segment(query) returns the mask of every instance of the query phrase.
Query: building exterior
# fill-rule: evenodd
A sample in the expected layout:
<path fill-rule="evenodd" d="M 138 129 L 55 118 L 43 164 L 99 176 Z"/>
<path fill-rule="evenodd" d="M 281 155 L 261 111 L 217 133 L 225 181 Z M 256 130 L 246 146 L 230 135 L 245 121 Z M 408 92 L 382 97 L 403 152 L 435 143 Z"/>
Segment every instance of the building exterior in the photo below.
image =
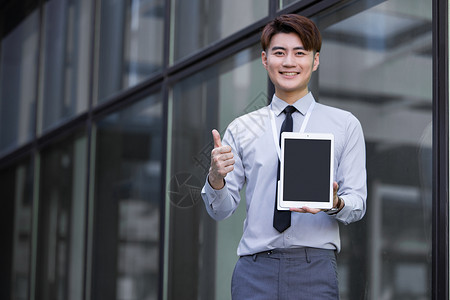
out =
<path fill-rule="evenodd" d="M 277 14 L 298 13 L 312 18 L 321 29 L 323 40 L 319 69 L 314 75 L 310 88 L 318 101 L 350 111 L 361 121 L 366 139 L 368 180 L 367 214 L 362 221 L 341 227 L 342 250 L 338 257 L 339 280 L 341 299 L 449 299 L 448 252 L 449 129 L 448 28 L 448 2 L 439 0 L 121 0 L 0 0 L 0 214 L 2 245 L 0 249 L 0 299 L 28 300 L 55 299 L 79 300 L 230 299 L 230 281 L 245 213 L 245 200 L 230 219 L 218 223 L 209 218 L 200 199 L 200 191 L 209 167 L 209 155 L 212 148 L 211 128 L 222 132 L 234 118 L 268 104 L 274 91 L 260 60 L 259 34 L 262 27 Z"/>

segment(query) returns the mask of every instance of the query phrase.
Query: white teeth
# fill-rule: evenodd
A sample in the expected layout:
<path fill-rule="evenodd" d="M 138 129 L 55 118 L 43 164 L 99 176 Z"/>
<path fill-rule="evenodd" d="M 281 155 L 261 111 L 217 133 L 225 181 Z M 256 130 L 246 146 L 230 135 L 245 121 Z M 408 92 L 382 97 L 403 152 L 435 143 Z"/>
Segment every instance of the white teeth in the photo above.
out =
<path fill-rule="evenodd" d="M 282 74 L 289 76 L 293 76 L 297 74 L 296 72 L 286 72 Z"/>

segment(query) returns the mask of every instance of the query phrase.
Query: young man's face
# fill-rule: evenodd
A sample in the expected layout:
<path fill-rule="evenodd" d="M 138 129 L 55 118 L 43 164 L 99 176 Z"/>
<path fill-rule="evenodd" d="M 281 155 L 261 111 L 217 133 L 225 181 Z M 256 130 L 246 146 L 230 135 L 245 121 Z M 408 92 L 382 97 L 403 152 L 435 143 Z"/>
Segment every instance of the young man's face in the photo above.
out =
<path fill-rule="evenodd" d="M 281 99 L 291 104 L 304 96 L 308 93 L 308 85 L 313 71 L 317 70 L 319 63 L 319 53 L 314 53 L 314 51 L 308 51 L 303 48 L 302 42 L 297 34 L 293 33 L 278 33 L 273 36 L 266 51 L 262 51 L 262 62 L 267 71 L 270 78 L 275 87 L 275 94 Z"/>

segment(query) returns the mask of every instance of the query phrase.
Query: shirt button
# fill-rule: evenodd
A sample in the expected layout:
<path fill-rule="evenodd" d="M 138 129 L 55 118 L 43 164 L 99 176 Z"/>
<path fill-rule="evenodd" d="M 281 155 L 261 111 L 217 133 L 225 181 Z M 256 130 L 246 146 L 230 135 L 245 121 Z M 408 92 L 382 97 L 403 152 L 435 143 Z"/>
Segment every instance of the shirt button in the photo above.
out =
<path fill-rule="evenodd" d="M 291 238 L 291 235 L 287 235 L 286 238 L 289 239 Z"/>

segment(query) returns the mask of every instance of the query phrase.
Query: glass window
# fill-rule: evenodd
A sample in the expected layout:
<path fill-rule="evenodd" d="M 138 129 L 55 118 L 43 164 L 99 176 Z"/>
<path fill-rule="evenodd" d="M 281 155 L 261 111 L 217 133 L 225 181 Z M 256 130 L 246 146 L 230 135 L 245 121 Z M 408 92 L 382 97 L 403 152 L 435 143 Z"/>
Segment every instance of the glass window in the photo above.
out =
<path fill-rule="evenodd" d="M 172 22 L 173 40 L 172 47 L 173 57 L 170 59 L 175 62 L 192 54 L 236 32 L 268 15 L 269 0 L 195 0 L 191 1 L 179 0 L 172 0 Z"/>
<path fill-rule="evenodd" d="M 162 112 L 162 94 L 157 94 L 148 97 L 118 112 L 111 114 L 98 122 L 96 131 L 94 213 L 94 239 L 92 287 L 91 299 L 106 300 L 160 299 L 158 295 L 160 272 L 159 266 L 160 256 L 160 219 L 161 209 L 162 137 L 163 123 Z"/>
<path fill-rule="evenodd" d="M 91 57 L 92 23 L 92 1 L 86 0 L 53 0 L 45 2 L 43 24 L 44 30 L 42 72 L 42 88 L 39 118 L 39 131 L 44 131 L 61 122 L 87 110 L 90 92 Z"/>
<path fill-rule="evenodd" d="M 210 164 L 210 153 L 213 148 L 211 130 L 216 127 L 222 134 L 228 125 L 235 117 L 267 105 L 267 76 L 260 59 L 261 50 L 258 44 L 175 84 L 172 91 L 172 108 L 169 134 L 170 146 L 168 181 L 169 224 L 169 242 L 168 299 L 230 299 L 230 286 L 232 271 L 237 260 L 236 249 L 242 233 L 243 221 L 245 217 L 245 203 L 241 205 L 232 217 L 224 221 L 216 222 L 209 217 L 200 196 L 200 190 L 204 183 Z"/>
<path fill-rule="evenodd" d="M 432 60 L 432 1 L 411 1 L 391 0 L 371 7 L 364 1 L 317 18 L 324 37 L 318 74 L 319 102 L 351 111 L 361 121 L 366 140 L 368 181 L 367 213 L 362 221 L 341 227 L 342 251 L 339 255 L 339 279 L 342 299 L 431 299 L 431 261 L 432 239 L 431 232 L 432 208 Z"/>
<path fill-rule="evenodd" d="M 104 102 L 110 96 L 119 91 L 136 85 L 146 79 L 155 72 L 162 69 L 163 63 L 164 6 L 164 0 L 127 0 L 109 1 L 103 0 L 101 5 L 100 42 L 98 84 L 98 103 Z"/>
<path fill-rule="evenodd" d="M 293 3 L 300 2 L 302 1 L 300 0 L 280 0 L 280 8 L 282 9 L 288 6 Z"/>
<path fill-rule="evenodd" d="M 63 299 L 74 300 L 83 298 L 85 254 L 86 193 L 87 175 L 87 139 L 84 133 L 80 133 L 55 143 L 42 151 L 40 161 L 40 167 L 38 233 L 37 263 L 36 280 L 36 300 L 53 299 Z"/>
<path fill-rule="evenodd" d="M 2 195 L 0 214 L 1 225 L 0 232 L 3 241 L 0 250 L 0 263 L 2 266 L 0 272 L 2 280 L 2 290 L 1 295 L 3 299 L 21 300 L 25 300 L 29 298 L 30 284 L 30 279 L 32 228 L 33 192 L 33 168 L 29 159 L 18 164 L 6 169 L 0 170 L 0 188 Z"/>
<path fill-rule="evenodd" d="M 39 19 L 39 10 L 34 10 L 31 14 L 27 15 L 19 24 L 10 31 L 4 34 L 1 41 L 0 58 L 0 153 L 8 151 L 29 141 L 34 137 L 35 114 L 38 55 Z"/>

